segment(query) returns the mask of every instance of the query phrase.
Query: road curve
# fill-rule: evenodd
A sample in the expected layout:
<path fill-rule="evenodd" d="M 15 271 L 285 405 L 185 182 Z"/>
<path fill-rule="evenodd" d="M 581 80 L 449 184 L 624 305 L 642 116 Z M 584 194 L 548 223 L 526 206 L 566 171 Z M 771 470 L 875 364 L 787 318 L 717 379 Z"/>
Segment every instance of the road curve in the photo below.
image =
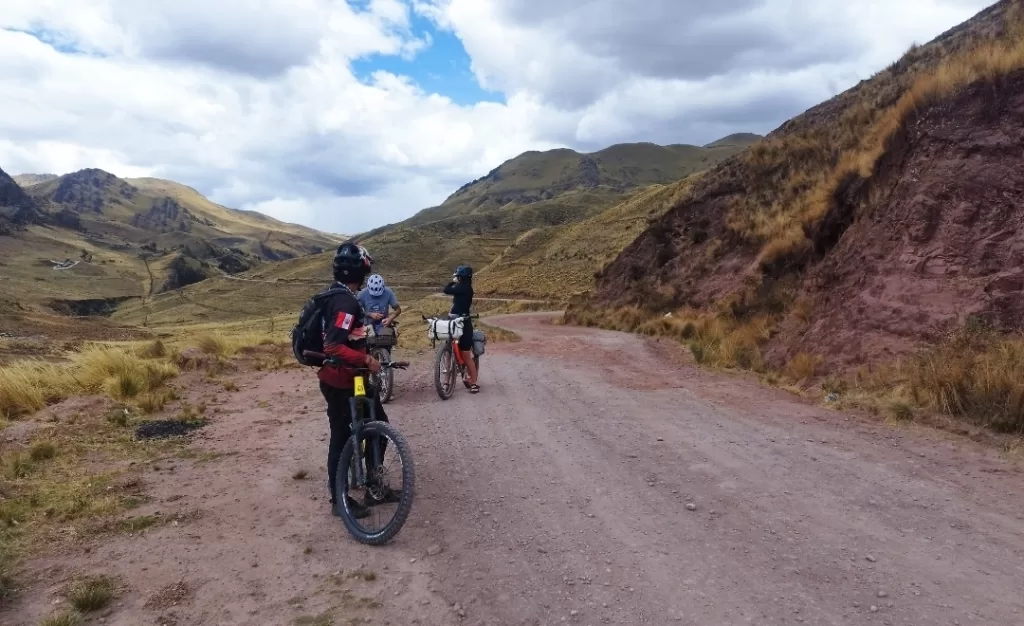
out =
<path fill-rule="evenodd" d="M 417 446 L 419 481 L 416 518 L 430 523 L 410 529 L 403 541 L 446 546 L 431 568 L 445 596 L 467 607 L 472 624 L 639 624 L 1024 624 L 1024 487 L 1019 466 L 975 445 L 929 432 L 887 426 L 808 406 L 785 393 L 686 366 L 672 347 L 625 334 L 551 325 L 545 315 L 521 315 L 488 320 L 521 333 L 524 342 L 494 348 L 485 357 L 479 397 L 460 392 L 446 404 L 428 394 L 400 400 L 393 411 Z"/>

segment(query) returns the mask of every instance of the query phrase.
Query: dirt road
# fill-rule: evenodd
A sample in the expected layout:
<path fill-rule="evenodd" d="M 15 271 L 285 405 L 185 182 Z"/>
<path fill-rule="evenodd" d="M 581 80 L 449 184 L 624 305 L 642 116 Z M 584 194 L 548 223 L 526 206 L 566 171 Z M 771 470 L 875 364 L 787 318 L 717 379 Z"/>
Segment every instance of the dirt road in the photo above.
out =
<path fill-rule="evenodd" d="M 126 588 L 105 624 L 294 624 L 332 611 L 335 622 L 405 625 L 677 624 L 704 625 L 764 624 L 1017 625 L 1024 623 L 1024 475 L 1017 463 L 972 443 L 917 429 L 897 428 L 802 404 L 783 392 L 693 368 L 680 361 L 674 348 L 623 334 L 547 325 L 543 314 L 490 319 L 522 334 L 522 343 L 489 345 L 478 397 L 459 389 L 452 400 L 442 403 L 429 386 L 427 363 L 397 376 L 397 395 L 388 412 L 415 448 L 418 488 L 411 520 L 392 545 L 369 549 L 351 542 L 324 502 L 326 425 L 309 371 L 260 374 L 220 407 L 219 417 L 200 434 L 194 447 L 227 456 L 176 461 L 143 476 L 162 514 L 196 511 L 181 522 L 97 545 L 88 553 L 54 557 L 36 564 L 40 581 L 4 623 L 27 624 L 49 610 L 59 582 L 72 572 L 101 571 L 118 574 Z M 300 468 L 311 472 L 308 481 L 291 478 Z"/>

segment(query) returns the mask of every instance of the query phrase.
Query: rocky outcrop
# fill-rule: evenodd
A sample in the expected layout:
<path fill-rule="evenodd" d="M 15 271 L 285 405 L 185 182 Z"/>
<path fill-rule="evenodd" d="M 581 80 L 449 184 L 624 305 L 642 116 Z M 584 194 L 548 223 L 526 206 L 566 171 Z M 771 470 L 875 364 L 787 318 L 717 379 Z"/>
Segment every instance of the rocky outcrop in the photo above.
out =
<path fill-rule="evenodd" d="M 54 202 L 82 213 L 87 212 L 102 213 L 107 200 L 121 198 L 129 201 L 137 195 L 138 189 L 113 175 L 100 169 L 91 168 L 82 170 L 61 177 L 50 198 Z"/>
<path fill-rule="evenodd" d="M 132 220 L 132 225 L 138 228 L 160 232 L 167 232 L 171 231 L 190 232 L 193 224 L 202 224 L 213 227 L 213 222 L 206 218 L 197 217 L 175 199 L 168 197 L 163 197 L 154 201 L 150 209 L 146 212 L 135 215 Z"/>
<path fill-rule="evenodd" d="M 35 201 L 5 172 L 0 168 L 0 236 L 9 236 L 30 224 L 39 224 L 44 222 L 44 216 L 39 210 Z"/>

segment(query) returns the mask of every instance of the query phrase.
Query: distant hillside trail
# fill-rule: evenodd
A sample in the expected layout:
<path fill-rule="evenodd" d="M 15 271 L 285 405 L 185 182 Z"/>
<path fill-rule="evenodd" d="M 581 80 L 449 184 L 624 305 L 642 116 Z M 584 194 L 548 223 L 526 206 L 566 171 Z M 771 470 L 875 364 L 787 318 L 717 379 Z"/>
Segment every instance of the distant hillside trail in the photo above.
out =
<path fill-rule="evenodd" d="M 270 280 L 242 277 L 230 274 L 221 270 L 223 277 L 233 280 L 239 281 L 272 284 L 297 284 L 324 285 L 325 281 L 304 280 L 294 279 L 278 280 L 274 279 Z M 506 296 L 477 296 L 473 300 L 488 301 L 494 301 L 512 303 L 549 304 L 551 301 L 534 299 L 525 299 Z M 430 297 L 443 298 L 448 298 L 452 297 L 442 293 L 433 293 Z M 411 289 L 412 287 L 397 285 L 390 285 L 394 289 Z"/>
<path fill-rule="evenodd" d="M 811 624 L 1018 625 L 1024 622 L 1024 483 L 1020 463 L 979 444 L 926 429 L 895 427 L 809 405 L 781 391 L 691 367 L 675 345 L 608 331 L 551 325 L 551 314 L 525 314 L 487 320 L 521 334 L 522 342 L 490 345 L 483 361 L 480 396 L 458 390 L 451 401 L 440 402 L 429 383 L 429 360 L 422 358 L 396 380 L 396 398 L 386 409 L 414 448 L 418 485 L 411 520 L 391 545 L 373 550 L 353 543 L 324 503 L 326 425 L 312 372 L 291 370 L 242 376 L 243 391 L 213 405 L 219 410 L 193 446 L 224 458 L 168 463 L 142 477 L 156 501 L 138 512 L 199 509 L 199 516 L 178 526 L 164 525 L 133 537 L 119 537 L 76 557 L 58 556 L 35 564 L 41 582 L 3 623 L 24 624 L 49 611 L 62 577 L 71 571 L 115 571 L 129 586 L 105 624 L 285 624 L 337 605 L 335 624 L 359 614 L 381 624 L 455 625 Z M 181 579 L 190 589 L 172 605 L 154 600 Z M 347 576 L 359 568 L 376 573 L 372 582 Z M 189 396 L 210 393 L 198 375 Z M 310 480 L 292 480 L 298 469 L 310 470 Z"/>

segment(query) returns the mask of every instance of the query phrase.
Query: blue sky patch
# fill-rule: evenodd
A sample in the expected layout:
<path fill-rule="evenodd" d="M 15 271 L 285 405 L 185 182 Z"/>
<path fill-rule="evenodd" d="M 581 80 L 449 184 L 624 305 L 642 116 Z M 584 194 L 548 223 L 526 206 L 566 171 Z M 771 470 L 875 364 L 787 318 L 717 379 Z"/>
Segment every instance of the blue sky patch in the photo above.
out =
<path fill-rule="evenodd" d="M 471 69 L 469 56 L 459 39 L 452 32 L 438 29 L 427 19 L 415 14 L 412 18 L 412 30 L 419 37 L 428 32 L 432 40 L 431 45 L 417 54 L 414 58 L 407 60 L 397 56 L 377 54 L 354 60 L 351 65 L 353 73 L 362 81 L 369 81 L 374 71 L 384 71 L 409 78 L 425 91 L 446 96 L 459 105 L 470 105 L 484 101 L 505 103 L 504 94 L 483 89 L 478 83 Z"/>
<path fill-rule="evenodd" d="M 56 31 L 44 28 L 21 29 L 15 28 L 5 28 L 4 30 L 26 34 L 31 36 L 55 49 L 57 51 L 64 54 L 89 54 L 86 50 L 81 49 L 74 40 Z"/>

